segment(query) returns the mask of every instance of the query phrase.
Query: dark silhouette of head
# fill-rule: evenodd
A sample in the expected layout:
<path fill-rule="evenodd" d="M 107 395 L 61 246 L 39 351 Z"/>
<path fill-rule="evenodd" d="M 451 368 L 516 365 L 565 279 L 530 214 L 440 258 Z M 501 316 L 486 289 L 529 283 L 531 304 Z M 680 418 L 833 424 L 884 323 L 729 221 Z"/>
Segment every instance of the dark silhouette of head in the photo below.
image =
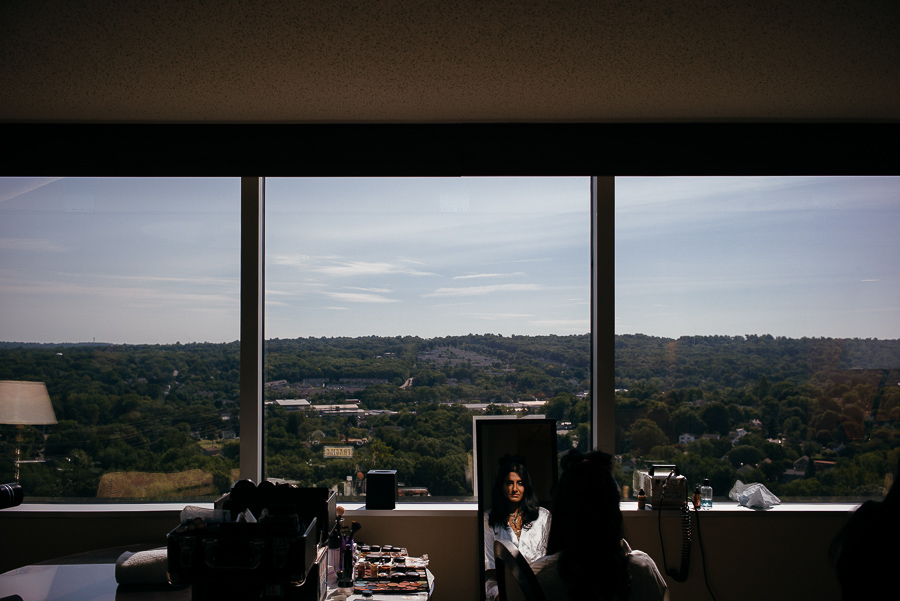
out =
<path fill-rule="evenodd" d="M 897 463 L 893 482 L 890 489 L 882 501 L 869 500 L 863 503 L 849 518 L 832 543 L 830 552 L 842 589 L 842 601 L 867 600 L 881 596 L 889 585 L 887 580 L 900 563 L 900 545 L 896 544 L 900 536 L 900 485 L 897 481 L 900 476 L 900 456 Z"/>
<path fill-rule="evenodd" d="M 506 484 L 510 473 L 514 473 L 521 479 L 524 489 L 523 497 L 519 507 L 523 515 L 523 527 L 528 528 L 539 515 L 539 505 L 529 473 L 525 465 L 525 460 L 523 456 L 506 454 L 499 459 L 499 470 L 495 479 L 492 492 L 492 505 L 489 514 L 489 523 L 491 527 L 506 525 L 509 514 L 514 510 L 506 494 Z"/>
<path fill-rule="evenodd" d="M 561 578 L 573 584 L 589 575 L 592 585 L 578 588 L 596 591 L 598 599 L 608 599 L 616 595 L 622 599 L 626 598 L 630 589 L 630 579 L 627 569 L 628 558 L 621 546 L 623 535 L 623 519 L 619 504 L 619 490 L 612 473 L 612 456 L 596 451 L 585 454 L 572 450 L 561 461 L 562 474 L 554 498 L 548 554 L 559 553 L 558 570 Z"/>

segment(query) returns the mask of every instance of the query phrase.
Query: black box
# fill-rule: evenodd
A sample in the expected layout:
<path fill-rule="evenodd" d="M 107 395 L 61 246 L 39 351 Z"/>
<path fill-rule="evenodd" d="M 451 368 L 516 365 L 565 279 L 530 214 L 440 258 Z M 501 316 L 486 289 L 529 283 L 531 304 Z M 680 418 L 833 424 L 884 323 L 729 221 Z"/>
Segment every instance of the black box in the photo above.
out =
<path fill-rule="evenodd" d="M 395 508 L 398 498 L 397 470 L 371 470 L 367 472 L 366 495 L 366 509 L 386 509 L 391 510 Z"/>

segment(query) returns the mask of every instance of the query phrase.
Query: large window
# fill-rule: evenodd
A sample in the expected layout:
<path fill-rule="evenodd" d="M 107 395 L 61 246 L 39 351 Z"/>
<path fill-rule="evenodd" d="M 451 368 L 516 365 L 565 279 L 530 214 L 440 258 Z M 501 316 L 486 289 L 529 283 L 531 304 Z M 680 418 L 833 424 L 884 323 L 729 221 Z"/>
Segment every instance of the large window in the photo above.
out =
<path fill-rule="evenodd" d="M 793 321 L 809 324 L 826 300 L 844 303 L 845 314 L 855 310 L 857 325 L 878 309 L 883 325 L 897 324 L 896 316 L 874 304 L 887 280 L 863 275 L 870 263 L 858 250 L 872 251 L 869 257 L 895 257 L 894 236 L 878 233 L 897 221 L 893 214 L 874 215 L 871 202 L 853 202 L 842 215 L 850 226 L 857 217 L 869 216 L 870 231 L 854 226 L 855 237 L 848 236 L 849 229 L 803 220 L 815 213 L 809 210 L 798 223 L 796 211 L 782 211 L 780 215 L 751 209 L 754 201 L 722 191 L 721 198 L 736 198 L 744 213 L 718 217 L 756 228 L 753 235 L 730 230 L 734 247 L 697 247 L 697 242 L 726 236 L 723 230 L 697 228 L 715 214 L 709 208 L 672 199 L 661 214 L 659 205 L 627 206 L 629 194 L 625 187 L 634 182 L 633 198 L 649 198 L 639 190 L 648 180 L 615 179 L 615 191 L 612 174 L 667 174 L 838 173 L 861 174 L 896 173 L 896 165 L 888 154 L 876 150 L 892 142 L 897 128 L 880 124 L 861 126 L 709 126 L 687 124 L 631 126 L 621 125 L 515 126 L 266 126 L 243 128 L 116 127 L 72 126 L 45 128 L 38 126 L 6 127 L 6 144 L 18 150 L 6 164 L 7 172 L 63 171 L 71 173 L 96 173 L 99 164 L 107 172 L 130 175 L 172 170 L 219 175 L 225 173 L 273 173 L 315 175 L 315 180 L 266 180 L 271 193 L 287 192 L 294 201 L 284 205 L 295 212 L 316 194 L 294 194 L 289 187 L 293 184 L 335 182 L 322 176 L 557 174 L 604 172 L 610 175 L 594 179 L 600 190 L 591 214 L 594 285 L 589 327 L 583 330 L 592 334 L 594 368 L 589 373 L 597 410 L 592 417 L 593 435 L 605 449 L 615 448 L 625 461 L 636 456 L 633 426 L 642 419 L 649 419 L 666 437 L 663 443 L 649 446 L 651 459 L 663 459 L 675 449 L 691 462 L 690 444 L 721 445 L 729 475 L 736 477 L 736 464 L 768 479 L 781 468 L 801 471 L 802 464 L 785 466 L 792 455 L 756 457 L 754 451 L 739 447 L 756 447 L 757 437 L 785 438 L 789 446 L 802 441 L 799 449 L 812 460 L 806 464 L 819 482 L 847 473 L 847 464 L 868 474 L 856 488 L 856 499 L 873 492 L 896 458 L 889 434 L 896 430 L 890 381 L 895 377 L 890 341 L 898 339 L 897 333 L 862 330 L 784 331 L 780 326 Z M 0 341 L 13 342 L 18 358 L 0 360 L 0 378 L 45 381 L 60 424 L 44 426 L 0 426 L 0 465 L 5 479 L 12 479 L 17 447 L 19 452 L 22 479 L 49 466 L 53 444 L 59 443 L 65 463 L 53 468 L 60 473 L 78 468 L 91 484 L 86 491 L 58 492 L 65 495 L 98 493 L 101 475 L 111 471 L 161 472 L 189 471 L 204 461 L 222 462 L 215 478 L 220 487 L 235 476 L 237 444 L 232 442 L 231 433 L 254 452 L 251 458 L 241 447 L 242 474 L 256 478 L 263 474 L 300 481 L 307 477 L 302 466 L 333 465 L 341 459 L 317 462 L 311 457 L 278 462 L 278 452 L 296 450 L 271 446 L 262 453 L 262 434 L 258 437 L 253 413 L 261 411 L 256 399 L 301 401 L 306 394 L 281 394 L 266 382 L 298 382 L 277 373 L 299 373 L 300 364 L 278 346 L 364 337 L 434 339 L 452 335 L 399 329 L 388 331 L 373 329 L 385 322 L 383 315 L 407 316 L 404 304 L 396 302 L 356 302 L 349 299 L 376 300 L 388 284 L 345 282 L 344 289 L 328 288 L 331 303 L 327 307 L 290 305 L 298 298 L 304 281 L 310 295 L 315 289 L 309 279 L 300 277 L 298 264 L 268 262 L 267 322 L 257 341 L 242 329 L 263 318 L 247 300 L 258 290 L 256 276 L 247 271 L 248 264 L 264 262 L 258 248 L 239 237 L 256 226 L 268 230 L 266 245 L 270 254 L 317 257 L 316 250 L 279 249 L 272 234 L 301 244 L 305 238 L 326 230 L 350 243 L 341 224 L 345 214 L 267 216 L 259 219 L 252 209 L 238 204 L 239 196 L 247 196 L 235 180 L 202 179 L 152 180 L 150 187 L 160 187 L 152 198 L 129 187 L 149 181 L 134 178 L 105 180 L 116 187 L 115 202 L 97 193 L 87 194 L 80 188 L 97 179 L 21 180 L 6 177 L 0 197 L 0 304 Z M 781 264 L 790 259 L 795 270 L 814 265 L 823 257 L 834 259 L 855 258 L 858 279 L 850 285 L 807 281 L 805 293 L 792 299 L 808 309 L 796 314 L 799 318 L 759 324 L 749 321 L 761 302 L 773 317 L 789 299 L 776 292 L 752 303 L 739 293 L 733 277 L 744 275 L 745 283 L 766 281 L 761 266 Z M 205 378 L 223 388 L 221 392 L 199 385 L 190 392 L 201 400 L 195 409 L 198 419 L 172 415 L 172 388 L 178 393 L 190 390 L 181 377 L 186 362 L 162 362 L 150 376 L 128 374 L 145 359 L 127 354 L 153 351 L 168 359 L 209 342 L 221 349 L 223 367 L 189 381 L 198 384 Z M 800 341 L 807 336 L 806 347 L 796 346 L 794 352 L 837 367 L 826 379 L 804 380 L 797 365 L 787 360 L 777 367 L 783 374 L 770 375 L 759 353 L 773 342 Z M 685 286 L 699 281 L 683 269 L 700 265 L 716 251 L 723 256 L 740 249 L 767 259 L 755 267 L 717 267 L 715 274 L 732 288 L 689 293 Z M 665 323 L 662 306 L 650 312 L 627 314 L 618 309 L 632 304 L 637 310 L 664 289 L 666 298 L 650 304 L 679 300 L 698 306 L 713 296 L 717 305 L 689 319 L 684 330 L 662 327 Z M 709 402 L 711 382 L 701 346 L 715 336 L 720 342 L 757 344 L 756 350 L 718 349 L 732 376 L 724 385 L 735 391 Z M 72 420 L 58 391 L 59 382 L 73 390 L 106 390 L 116 382 L 124 383 L 113 393 L 119 398 L 139 401 L 136 412 L 124 404 L 111 413 L 99 397 L 82 404 L 85 414 Z M 144 461 L 138 469 L 131 469 L 103 449 L 107 447 L 127 456 L 145 455 L 157 435 L 172 428 L 180 432 L 178 439 L 193 449 L 186 458 L 169 452 L 170 466 L 160 468 L 161 447 L 151 449 L 160 457 Z M 679 434 L 712 434 L 710 426 L 720 405 L 727 409 L 729 434 L 747 419 L 760 421 L 759 431 L 745 428 L 744 443 L 726 448 L 724 442 L 695 441 L 679 446 Z M 788 223 L 809 224 L 798 235 L 817 251 L 800 254 L 780 252 L 778 231 L 757 221 L 766 215 L 776 227 Z M 235 425 L 238 412 L 234 383 L 237 376 L 237 338 L 242 339 L 242 385 L 240 411 L 245 428 L 221 428 L 221 444 L 203 433 L 203 416 Z M 123 139 L 142 139 L 142 148 L 167 148 L 165 167 L 156 151 L 142 150 L 126 153 L 108 150 L 92 155 L 72 152 L 70 140 L 83 138 L 87 132 L 100 148 L 119 149 Z M 459 218 L 465 198 L 458 190 L 442 193 L 429 186 L 422 197 L 436 208 L 434 218 Z M 266 413 L 275 416 L 269 422 L 269 442 L 284 442 L 298 425 L 288 405 L 267 405 Z M 348 315 L 365 304 L 374 309 L 370 334 L 339 330 Z M 628 256 L 618 241 L 620 233 L 630 238 L 628 250 L 654 248 L 657 252 L 651 259 L 626 266 L 618 261 Z M 290 154 L 255 143 L 275 134 L 300 141 Z M 346 433 L 320 427 L 319 446 L 331 436 L 357 434 L 374 429 L 345 422 Z M 40 344 L 112 342 L 102 355 L 90 344 L 47 352 Z M 503 334 L 507 342 L 512 339 L 513 330 L 474 327 L 453 336 Z M 723 312 L 744 318 L 742 329 L 719 328 Z M 89 263 L 76 263 L 68 245 L 93 249 Z M 121 221 L 91 231 L 83 227 L 115 212 Z M 460 245 L 482 242 L 505 232 L 501 228 L 477 239 L 470 235 L 460 236 Z M 367 247 L 363 262 L 381 262 L 382 245 Z M 854 438 L 860 430 L 869 439 L 865 444 L 877 446 L 880 438 L 889 448 L 885 457 L 881 449 L 864 447 Z M 172 300 L 190 298 L 193 313 L 187 318 Z M 381 240 L 395 247 L 410 234 L 396 231 Z M 68 223 L 67 244 L 49 227 L 60 222 Z M 440 375 L 417 394 L 441 393 Z M 684 189 L 670 178 L 654 178 L 671 192 Z M 132 420 L 129 430 L 117 422 L 107 429 L 105 421 L 122 416 Z M 230 328 L 225 335 L 207 333 L 206 322 Z M 245 367 L 259 363 L 259 391 Z M 331 390 L 333 404 L 360 397 Z M 125 327 L 142 328 L 140 337 L 129 338 L 118 335 Z M 618 380 L 613 377 L 613 339 L 620 358 Z M 140 402 L 162 396 L 151 411 L 141 411 Z M 402 424 L 381 427 L 382 434 L 406 432 Z M 99 286 L 98 274 L 107 282 L 131 282 L 129 287 Z M 74 426 L 67 422 L 74 421 L 87 432 L 74 431 L 67 439 L 58 436 Z M 93 435 L 104 436 L 108 443 L 85 448 Z M 75 301 L 91 296 L 91 311 L 81 310 Z M 228 257 L 218 268 L 205 260 L 213 255 Z M 177 258 L 163 268 L 159 260 L 171 250 Z M 49 199 L 51 190 L 56 192 L 52 205 L 42 206 L 31 201 Z M 254 464 L 264 454 L 269 462 L 265 473 Z M 753 407 L 753 398 L 774 399 L 765 407 Z M 38 291 L 57 293 L 52 302 L 42 301 Z M 261 347 L 264 336 L 268 343 L 263 376 Z M 311 482 L 333 485 L 332 477 L 317 479 L 313 470 Z M 344 348 L 348 365 L 360 349 Z M 159 425 L 156 431 L 144 424 L 150 413 Z M 203 408 L 208 402 L 219 411 L 217 419 Z M 710 475 L 714 466 L 701 465 L 697 474 Z M 501 272 L 492 270 L 455 274 L 468 276 Z M 637 225 L 613 234 L 613 220 L 617 226 Z M 871 337 L 879 339 L 877 345 L 857 343 Z M 650 229 L 661 221 L 674 225 L 668 228 Z M 118 323 L 112 335 L 100 327 Z M 688 403 L 680 413 L 675 406 L 682 398 Z M 468 179 L 453 178 L 452 183 L 463 187 Z M 821 498 L 815 491 L 795 498 Z M 443 299 L 447 303 L 463 303 L 462 297 Z M 715 493 L 723 494 L 729 486 L 718 484 Z M 626 202 L 616 216 L 615 200 Z M 46 327 L 57 328 L 57 334 L 45 336 Z M 119 259 L 125 263 L 114 269 L 105 269 Z M 60 361 L 71 361 L 71 367 L 58 369 Z M 897 180 L 879 180 L 891 189 Z M 218 285 L 226 281 L 234 286 L 226 291 Z M 211 439 L 220 449 L 204 448 Z M 279 330 L 284 323 L 303 326 Z M 170 305 L 162 313 L 155 310 L 160 304 Z M 658 432 L 648 427 L 651 443 Z M 527 309 L 517 308 L 509 313 L 526 314 Z M 309 348 L 302 350 L 306 359 L 313 356 Z M 812 246 L 824 241 L 831 245 L 826 248 Z M 436 288 L 421 292 L 419 297 L 436 292 Z M 151 235 L 152 245 L 139 244 Z M 817 323 L 830 324 L 831 318 L 821 318 Z M 855 299 L 846 296 L 847 291 L 857 291 Z M 877 355 L 889 360 L 866 361 Z M 665 190 L 651 193 L 663 199 Z M 429 296 L 430 302 L 438 304 L 438 296 Z M 569 232 L 555 232 L 562 240 Z M 620 293 L 634 293 L 625 301 Z M 145 438 L 131 438 L 136 430 Z M 655 268 L 664 263 L 670 272 Z M 796 280 L 796 271 L 784 281 Z M 244 287 L 239 295 L 237 284 L 242 281 Z M 685 207 L 680 216 L 674 206 Z M 165 224 L 156 219 L 166 213 Z M 274 195 L 267 202 L 280 203 Z M 630 356 L 640 365 L 627 363 Z M 809 265 L 796 262 L 801 256 Z M 427 363 L 416 361 L 417 369 Z M 48 274 L 40 283 L 37 276 Z M 626 221 L 623 209 L 631 214 Z"/>
<path fill-rule="evenodd" d="M 265 335 L 266 475 L 355 495 L 365 492 L 365 473 L 370 469 L 397 469 L 405 498 L 472 497 L 472 417 L 486 413 L 548 414 L 560 421 L 559 447 L 590 446 L 591 320 L 591 261 L 590 178 L 369 178 L 265 179 L 266 259 Z"/>
<path fill-rule="evenodd" d="M 809 500 L 881 498 L 889 486 L 900 451 L 900 300 L 900 236 L 900 179 L 887 177 L 661 177 L 616 179 L 616 445 L 627 469 L 647 461 L 679 464 L 692 487 L 710 477 L 716 494 L 724 497 L 737 480 L 763 483 L 783 499 Z"/>
<path fill-rule="evenodd" d="M 0 183 L 0 380 L 44 382 L 57 422 L 49 424 L 0 424 L 0 482 L 18 478 L 29 500 L 87 498 L 100 500 L 214 498 L 238 476 L 240 272 L 240 188 L 238 179 L 92 178 L 1 178 Z M 3 404 L 11 405 L 15 384 L 5 386 Z"/>

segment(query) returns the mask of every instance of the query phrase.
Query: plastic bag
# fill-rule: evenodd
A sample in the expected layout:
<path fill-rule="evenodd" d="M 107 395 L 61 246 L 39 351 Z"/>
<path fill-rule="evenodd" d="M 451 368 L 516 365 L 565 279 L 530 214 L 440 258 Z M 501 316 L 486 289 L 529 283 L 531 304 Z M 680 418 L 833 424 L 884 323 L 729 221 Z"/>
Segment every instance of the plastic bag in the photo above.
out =
<path fill-rule="evenodd" d="M 772 493 L 761 483 L 744 484 L 739 479 L 728 494 L 729 498 L 737 502 L 741 505 L 751 508 L 767 509 L 773 506 L 781 503 L 780 499 Z"/>

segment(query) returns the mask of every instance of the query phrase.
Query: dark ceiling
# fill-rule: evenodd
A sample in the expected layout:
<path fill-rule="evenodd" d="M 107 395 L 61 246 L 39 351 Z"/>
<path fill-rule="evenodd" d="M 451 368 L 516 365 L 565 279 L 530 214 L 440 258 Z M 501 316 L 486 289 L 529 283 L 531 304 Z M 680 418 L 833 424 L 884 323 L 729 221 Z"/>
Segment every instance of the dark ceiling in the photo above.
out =
<path fill-rule="evenodd" d="M 793 2 L 781 0 L 733 1 L 611 1 L 334 0 L 330 2 L 228 0 L 199 2 L 172 0 L 65 2 L 10 0 L 0 3 L 0 122 L 246 123 L 715 122 L 896 122 L 900 116 L 900 3 L 893 0 Z"/>

